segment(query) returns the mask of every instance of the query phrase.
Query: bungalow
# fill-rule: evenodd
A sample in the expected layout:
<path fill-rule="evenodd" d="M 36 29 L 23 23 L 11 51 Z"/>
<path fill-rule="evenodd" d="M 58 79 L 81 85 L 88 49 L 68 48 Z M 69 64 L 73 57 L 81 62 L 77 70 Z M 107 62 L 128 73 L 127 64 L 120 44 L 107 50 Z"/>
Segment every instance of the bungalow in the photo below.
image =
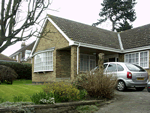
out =
<path fill-rule="evenodd" d="M 54 16 L 48 14 L 48 18 L 46 21 L 41 34 L 40 38 L 37 38 L 31 53 L 32 57 L 32 83 L 40 83 L 60 80 L 64 79 L 73 80 L 75 76 L 81 72 L 89 71 L 98 65 L 98 53 L 104 53 L 105 62 L 116 62 L 118 61 L 123 62 L 127 62 L 137 64 L 147 70 L 150 75 L 149 63 L 150 37 L 150 24 L 144 26 L 118 33 L 102 29 L 92 26 L 87 25 L 73 21 Z"/>

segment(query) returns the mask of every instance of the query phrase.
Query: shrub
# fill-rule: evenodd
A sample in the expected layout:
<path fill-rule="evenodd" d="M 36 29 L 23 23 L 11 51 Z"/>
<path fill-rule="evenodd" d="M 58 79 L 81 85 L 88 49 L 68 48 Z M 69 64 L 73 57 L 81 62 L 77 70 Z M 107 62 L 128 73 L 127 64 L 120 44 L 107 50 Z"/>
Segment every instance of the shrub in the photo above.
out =
<path fill-rule="evenodd" d="M 16 79 L 18 75 L 17 74 L 12 68 L 4 66 L 5 65 L 0 65 L 0 81 L 2 81 L 6 80 L 7 82 L 11 82 L 12 85 L 12 81 Z"/>
<path fill-rule="evenodd" d="M 17 79 L 30 79 L 31 81 L 32 77 L 32 64 L 26 63 L 11 62 L 6 62 L 0 61 L 0 65 L 4 65 L 11 68 L 15 70 L 18 75 Z"/>
<path fill-rule="evenodd" d="M 85 89 L 81 89 L 83 90 L 80 90 L 80 99 L 85 99 L 88 94 L 86 90 Z"/>
<path fill-rule="evenodd" d="M 82 85 L 83 80 L 84 81 L 87 81 L 87 74 L 79 74 L 72 82 L 73 85 L 77 87 L 77 88 L 82 90 L 83 89 L 84 89 Z"/>
<path fill-rule="evenodd" d="M 103 74 L 104 73 L 99 70 L 96 70 L 94 74 L 90 73 L 87 73 L 86 77 L 85 75 L 78 75 L 74 81 L 73 82 L 78 88 L 79 86 L 86 90 L 88 92 L 89 96 L 99 98 L 107 98 L 109 99 L 113 97 L 114 95 L 114 90 L 116 86 L 117 80 L 117 78 L 112 76 L 112 75 L 107 76 Z M 112 79 L 113 77 L 113 81 Z"/>
<path fill-rule="evenodd" d="M 47 93 L 47 92 L 51 91 L 55 92 L 54 93 L 55 102 L 66 102 L 70 101 L 79 100 L 80 98 L 80 91 L 75 87 L 69 83 L 63 82 L 57 82 L 55 83 L 45 84 L 46 86 L 47 87 L 43 88 L 43 91 Z"/>
<path fill-rule="evenodd" d="M 22 100 L 22 102 L 27 100 L 25 97 L 24 99 L 22 95 L 18 96 L 13 96 L 13 101 L 16 102 L 21 102 Z"/>
<path fill-rule="evenodd" d="M 30 97 L 31 101 L 35 103 L 36 104 L 41 104 L 48 103 L 53 104 L 54 102 L 54 93 L 51 91 L 47 93 L 45 92 L 36 93 L 31 96 Z"/>

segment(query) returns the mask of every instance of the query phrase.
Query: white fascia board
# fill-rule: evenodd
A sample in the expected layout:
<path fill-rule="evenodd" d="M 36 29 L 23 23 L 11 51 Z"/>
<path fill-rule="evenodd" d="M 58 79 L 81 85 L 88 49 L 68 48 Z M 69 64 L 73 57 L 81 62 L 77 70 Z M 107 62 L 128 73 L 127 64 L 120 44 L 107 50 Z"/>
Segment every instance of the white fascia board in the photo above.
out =
<path fill-rule="evenodd" d="M 28 57 L 32 58 L 33 54 L 34 50 L 35 52 L 35 48 L 36 48 L 39 41 L 39 38 L 37 38 L 32 50 L 30 56 Z"/>
<path fill-rule="evenodd" d="M 18 55 L 19 53 L 23 53 L 22 52 L 18 52 L 8 57 L 12 57 Z"/>
<path fill-rule="evenodd" d="M 144 46 L 142 47 L 141 47 L 129 49 L 124 50 L 123 53 L 133 52 L 138 51 L 150 49 L 150 46 Z"/>
<path fill-rule="evenodd" d="M 69 46 L 74 44 L 74 41 L 69 38 L 60 28 L 56 25 L 50 17 L 48 19 L 54 26 L 65 38 L 69 43 Z"/>
<path fill-rule="evenodd" d="M 36 41 L 34 45 L 30 55 L 28 56 L 31 57 L 32 57 L 34 52 L 36 48 L 38 43 L 39 43 L 39 39 L 41 39 L 37 37 Z M 47 20 L 48 19 L 45 19 L 42 26 L 40 30 L 40 34 L 42 32 Z M 47 18 L 48 18 L 48 17 L 47 16 Z"/>
<path fill-rule="evenodd" d="M 91 44 L 83 43 L 79 42 L 75 42 L 74 45 L 78 45 L 80 43 L 80 46 L 89 48 L 102 50 L 114 52 L 121 53 L 123 52 L 119 49 L 116 49 L 108 47 L 100 46 Z"/>
<path fill-rule="evenodd" d="M 36 52 L 33 56 L 32 54 L 32 57 L 36 55 L 37 54 L 50 51 L 54 51 L 55 47 L 53 47 L 49 49 Z"/>

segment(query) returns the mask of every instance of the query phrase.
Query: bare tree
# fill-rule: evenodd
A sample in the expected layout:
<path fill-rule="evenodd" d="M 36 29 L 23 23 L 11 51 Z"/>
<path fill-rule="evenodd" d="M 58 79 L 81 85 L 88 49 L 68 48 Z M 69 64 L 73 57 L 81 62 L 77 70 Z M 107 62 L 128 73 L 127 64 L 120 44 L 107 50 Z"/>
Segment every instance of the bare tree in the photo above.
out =
<path fill-rule="evenodd" d="M 51 1 L 49 0 L 1 0 L 1 12 L 0 10 L 1 15 L 1 19 L 0 23 L 1 27 L 0 34 L 0 53 L 4 50 L 9 46 L 14 44 L 19 41 L 26 40 L 28 39 L 36 33 L 37 33 L 38 30 L 37 29 L 31 29 L 31 27 L 33 28 L 33 25 L 39 24 L 41 22 L 41 18 L 40 17 L 42 13 L 46 10 L 47 10 L 51 3 Z M 31 31 L 26 34 L 25 32 L 27 31 L 29 30 Z M 25 4 L 27 5 L 25 8 L 24 6 Z M 20 15 L 23 14 L 23 16 Z M 23 8 L 24 7 L 24 10 Z"/>

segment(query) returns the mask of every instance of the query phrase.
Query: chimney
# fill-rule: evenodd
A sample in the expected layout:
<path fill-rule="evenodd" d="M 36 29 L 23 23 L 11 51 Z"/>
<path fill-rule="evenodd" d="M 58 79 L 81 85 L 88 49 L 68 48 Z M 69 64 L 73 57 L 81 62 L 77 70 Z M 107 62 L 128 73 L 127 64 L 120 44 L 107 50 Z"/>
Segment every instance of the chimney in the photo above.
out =
<path fill-rule="evenodd" d="M 21 49 L 22 48 L 26 46 L 24 40 L 21 45 Z"/>

